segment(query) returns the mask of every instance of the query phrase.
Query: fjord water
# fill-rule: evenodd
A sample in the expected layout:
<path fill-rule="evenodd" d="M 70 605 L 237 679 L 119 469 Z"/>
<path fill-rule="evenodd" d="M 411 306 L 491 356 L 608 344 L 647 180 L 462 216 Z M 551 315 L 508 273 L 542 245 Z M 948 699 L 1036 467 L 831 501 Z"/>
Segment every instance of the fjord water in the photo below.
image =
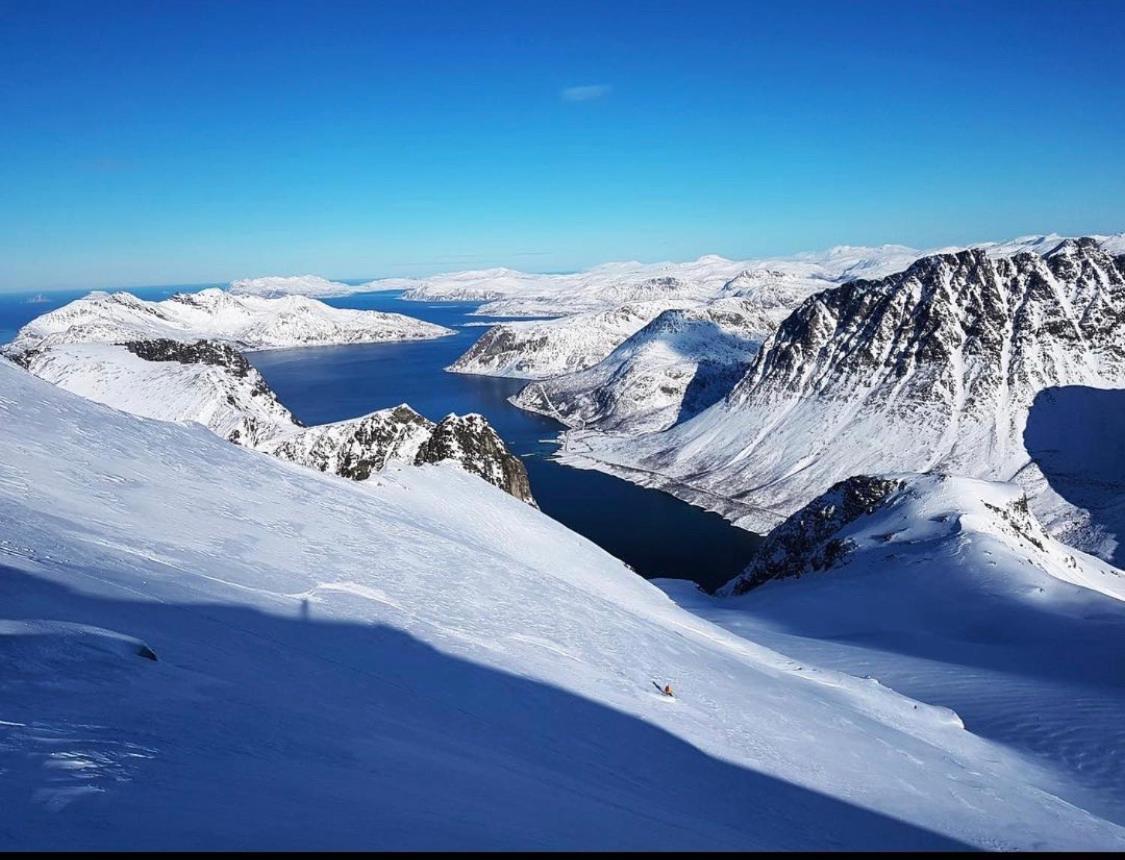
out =
<path fill-rule="evenodd" d="M 527 466 L 532 492 L 544 512 L 631 565 L 641 576 L 690 579 L 709 589 L 727 581 L 746 565 L 762 539 L 758 535 L 732 526 L 718 515 L 696 508 L 657 490 L 643 488 L 599 472 L 570 468 L 550 459 L 561 425 L 551 419 L 521 411 L 506 401 L 527 382 L 519 380 L 448 373 L 444 370 L 486 330 L 481 324 L 495 321 L 469 316 L 476 304 L 406 302 L 395 291 L 354 295 L 327 301 L 334 306 L 400 312 L 455 329 L 455 335 L 430 341 L 257 352 L 248 356 L 287 407 L 306 424 L 318 424 L 355 417 L 385 407 L 406 403 L 433 421 L 451 412 L 477 412 L 484 415 Z"/>
<path fill-rule="evenodd" d="M 631 565 L 642 577 L 691 579 L 708 589 L 719 586 L 739 572 L 753 555 L 762 538 L 732 526 L 717 515 L 692 506 L 659 491 L 643 488 L 599 472 L 569 468 L 550 459 L 561 425 L 548 418 L 523 412 L 506 401 L 526 383 L 520 380 L 447 373 L 445 369 L 485 331 L 483 324 L 495 321 L 469 316 L 476 304 L 406 302 L 397 291 L 359 294 L 328 300 L 333 306 L 398 312 L 453 328 L 457 334 L 430 341 L 279 350 L 253 353 L 248 356 L 287 407 L 307 425 L 344 420 L 404 402 L 434 421 L 451 412 L 481 412 L 527 465 L 533 495 L 544 512 Z M 88 291 L 7 294 L 0 299 L 0 344 L 9 341 L 20 327 L 37 317 L 85 295 Z M 129 288 L 142 299 L 155 300 L 213 285 Z"/>

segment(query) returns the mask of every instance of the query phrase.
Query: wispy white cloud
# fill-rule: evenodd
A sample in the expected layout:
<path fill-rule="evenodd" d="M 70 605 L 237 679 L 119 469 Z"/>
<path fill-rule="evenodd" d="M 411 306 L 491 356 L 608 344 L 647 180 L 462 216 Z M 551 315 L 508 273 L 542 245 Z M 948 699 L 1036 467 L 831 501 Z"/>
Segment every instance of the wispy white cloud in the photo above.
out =
<path fill-rule="evenodd" d="M 581 102 L 594 100 L 602 98 L 608 95 L 611 91 L 612 87 L 606 84 L 594 84 L 568 87 L 561 90 L 560 95 L 561 99 L 568 102 Z"/>

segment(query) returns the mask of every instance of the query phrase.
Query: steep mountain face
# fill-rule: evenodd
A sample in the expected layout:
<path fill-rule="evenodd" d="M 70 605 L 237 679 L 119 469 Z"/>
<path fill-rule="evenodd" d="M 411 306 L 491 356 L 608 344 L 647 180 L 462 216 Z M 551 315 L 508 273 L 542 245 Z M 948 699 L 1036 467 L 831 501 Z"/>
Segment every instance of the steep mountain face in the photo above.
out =
<path fill-rule="evenodd" d="M 525 466 L 519 457 L 510 453 L 500 437 L 483 416 L 474 413 L 462 416 L 451 414 L 442 419 L 418 448 L 414 461 L 416 465 L 451 461 L 466 471 L 475 474 L 520 500 L 535 505 Z"/>
<path fill-rule="evenodd" d="M 359 418 L 292 431 L 264 441 L 254 447 L 279 458 L 321 471 L 362 482 L 391 464 L 414 465 L 450 463 L 471 474 L 476 475 L 522 501 L 535 505 L 525 467 L 519 457 L 509 452 L 499 435 L 483 416 L 472 414 L 461 416 L 450 414 L 436 424 L 404 404 L 394 408 L 381 410 Z"/>
<path fill-rule="evenodd" d="M 456 468 L 401 469 L 374 483 L 332 480 L 177 425 L 125 415 L 46 384 L 0 360 L 0 771 L 0 846 L 9 849 L 593 849 L 639 850 L 1052 848 L 1122 850 L 1125 830 L 1079 805 L 1066 784 L 1002 745 L 980 739 L 947 708 L 911 700 L 883 686 L 752 644 L 689 614 L 590 542 Z M 669 702 L 651 687 L 654 679 L 673 684 L 679 698 Z"/>
<path fill-rule="evenodd" d="M 166 339 L 182 341 L 211 340 L 229 343 L 244 350 L 434 338 L 452 333 L 449 329 L 399 314 L 339 309 L 306 297 L 263 298 L 251 295 L 239 296 L 217 289 L 208 289 L 197 293 L 176 295 L 164 301 L 149 302 L 127 293 L 96 292 L 37 318 L 22 329 L 5 351 L 10 357 L 33 349 L 40 350 L 67 343 L 118 343 L 124 341 Z"/>
<path fill-rule="evenodd" d="M 1050 522 L 1067 503 L 1049 489 L 1022 442 L 1028 412 L 1038 392 L 1052 386 L 1079 385 L 1104 388 L 1125 386 L 1125 260 L 1111 256 L 1092 239 L 1066 240 L 1045 256 L 1029 253 L 997 258 L 980 249 L 924 258 L 900 274 L 876 281 L 857 281 L 811 296 L 787 318 L 725 401 L 662 435 L 624 442 L 587 435 L 571 448 L 588 463 L 635 470 L 679 495 L 704 504 L 755 530 L 767 530 L 833 484 L 854 474 L 931 470 L 1022 482 L 1038 515 Z"/>
<path fill-rule="evenodd" d="M 777 324 L 751 300 L 727 298 L 696 308 L 665 311 L 628 339 L 596 365 L 584 371 L 531 383 L 511 400 L 520 408 L 547 415 L 572 428 L 595 428 L 609 432 L 650 432 L 662 430 L 699 412 L 723 398 L 743 376 L 752 356 Z"/>
<path fill-rule="evenodd" d="M 136 415 L 168 421 L 196 421 L 226 440 L 252 447 L 300 425 L 246 358 L 227 344 L 204 340 L 189 343 L 165 339 L 128 341 L 120 344 L 92 343 L 64 343 L 41 349 L 32 349 L 18 354 L 19 363 L 32 374 L 76 394 Z"/>

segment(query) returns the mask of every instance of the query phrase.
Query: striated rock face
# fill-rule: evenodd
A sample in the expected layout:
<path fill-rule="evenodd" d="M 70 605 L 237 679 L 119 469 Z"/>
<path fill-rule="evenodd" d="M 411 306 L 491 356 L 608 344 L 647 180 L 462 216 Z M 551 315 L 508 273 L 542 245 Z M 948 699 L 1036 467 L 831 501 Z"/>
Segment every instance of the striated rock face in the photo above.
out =
<path fill-rule="evenodd" d="M 937 471 L 1021 483 L 1037 516 L 1044 523 L 1062 522 L 1063 501 L 1048 488 L 1022 440 L 1028 413 L 1039 391 L 1056 386 L 1125 387 L 1125 259 L 1110 254 L 1094 239 L 1063 240 L 1043 255 L 1027 252 L 999 258 L 983 248 L 920 258 L 904 272 L 878 280 L 858 280 L 809 296 L 778 328 L 728 397 L 692 420 L 661 434 L 625 441 L 587 441 L 587 458 L 641 471 L 680 496 L 704 503 L 751 529 L 765 532 L 834 484 L 854 474 Z"/>
<path fill-rule="evenodd" d="M 864 390 L 871 405 L 907 400 L 944 400 L 964 412 L 989 408 L 995 394 L 1037 390 L 1074 371 L 1103 369 L 1119 373 L 1125 365 L 1125 275 L 1121 266 L 1092 239 L 1067 240 L 1043 257 L 1028 252 L 995 260 L 979 249 L 924 258 L 902 273 L 879 281 L 855 281 L 807 300 L 783 323 L 772 343 L 731 399 L 737 404 L 769 394 L 790 393 L 849 399 Z"/>
<path fill-rule="evenodd" d="M 894 493 L 904 486 L 904 481 L 866 476 L 855 476 L 839 483 L 792 515 L 770 533 L 753 561 L 744 572 L 721 589 L 721 593 L 728 595 L 742 594 L 771 580 L 799 576 L 804 572 L 825 570 L 841 562 L 855 547 L 854 543 L 837 535 L 843 528 L 863 516 L 873 513 Z"/>
<path fill-rule="evenodd" d="M 534 505 L 526 469 L 519 457 L 510 453 L 500 437 L 483 416 L 476 414 L 461 416 L 450 414 L 437 424 L 429 438 L 418 449 L 414 462 L 418 464 L 452 461 L 468 472 L 475 474 L 519 499 Z"/>

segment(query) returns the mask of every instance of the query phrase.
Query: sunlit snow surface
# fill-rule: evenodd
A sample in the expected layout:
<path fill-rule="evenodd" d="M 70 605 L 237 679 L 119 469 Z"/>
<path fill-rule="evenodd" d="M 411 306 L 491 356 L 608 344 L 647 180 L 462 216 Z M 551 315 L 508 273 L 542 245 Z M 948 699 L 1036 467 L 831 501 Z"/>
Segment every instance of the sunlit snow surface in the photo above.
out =
<path fill-rule="evenodd" d="M 360 485 L 328 477 L 226 443 L 206 431 L 115 413 L 0 363 L 0 734 L 0 845 L 7 848 L 754 848 L 933 848 L 958 843 L 991 848 L 1125 848 L 1125 831 L 1081 809 L 1057 773 L 964 730 L 951 710 L 915 703 L 881 686 L 789 659 L 696 618 L 584 539 L 481 481 L 448 468 L 406 469 Z M 653 690 L 653 681 L 673 684 L 678 700 L 669 704 Z M 135 653 L 143 643 L 159 657 L 155 662 Z"/>
<path fill-rule="evenodd" d="M 682 606 L 740 635 L 811 662 L 870 678 L 921 700 L 954 708 L 969 730 L 1034 755 L 1075 785 L 1064 794 L 1069 800 L 1125 822 L 1125 694 L 1125 572 L 1051 539 L 1021 508 L 1021 494 L 1017 487 L 962 478 L 904 475 L 905 486 L 876 511 L 845 527 L 834 536 L 856 546 L 841 566 L 825 571 L 806 570 L 800 577 L 771 581 L 737 598 L 712 598 L 682 580 L 659 580 L 659 584 Z"/>

